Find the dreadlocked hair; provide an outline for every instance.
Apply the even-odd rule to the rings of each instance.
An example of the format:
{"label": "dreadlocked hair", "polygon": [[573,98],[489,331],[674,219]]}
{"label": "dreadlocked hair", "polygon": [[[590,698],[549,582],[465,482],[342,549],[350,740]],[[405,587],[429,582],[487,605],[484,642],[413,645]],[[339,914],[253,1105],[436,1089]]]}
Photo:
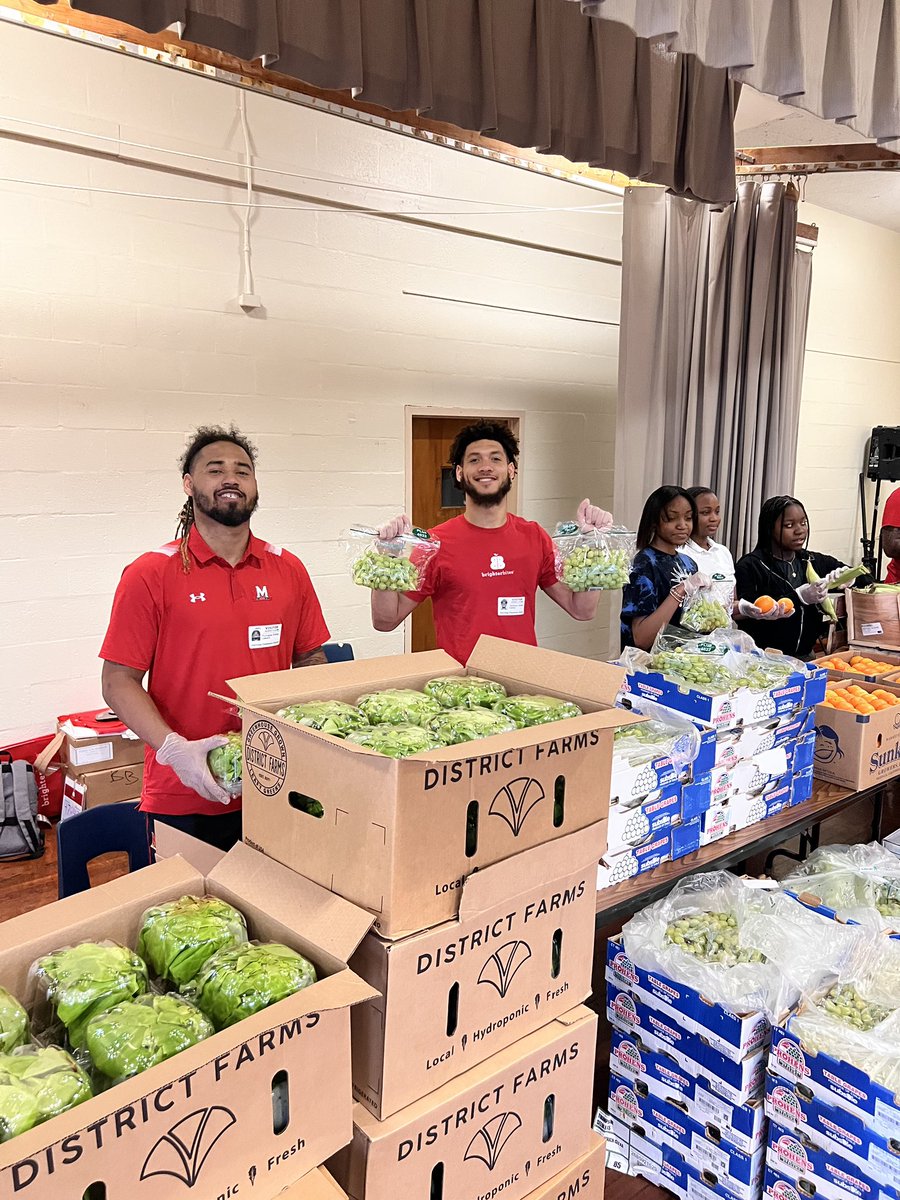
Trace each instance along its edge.
{"label": "dreadlocked hair", "polygon": [[[179,472],[183,476],[191,473],[197,455],[207,446],[217,442],[228,442],[237,446],[246,453],[255,469],[257,458],[257,448],[233,424],[228,427],[216,426],[202,426],[197,429],[179,461]],[[195,522],[193,498],[188,496],[179,514],[176,529],[176,539],[180,539],[180,554],[183,572],[187,575],[191,570],[188,546],[190,532]]]}
{"label": "dreadlocked hair", "polygon": [[194,509],[192,497],[187,498],[179,514],[175,536],[180,542],[180,554],[183,572],[187,575],[190,571],[190,559],[188,549],[188,544],[190,532],[194,524]]}

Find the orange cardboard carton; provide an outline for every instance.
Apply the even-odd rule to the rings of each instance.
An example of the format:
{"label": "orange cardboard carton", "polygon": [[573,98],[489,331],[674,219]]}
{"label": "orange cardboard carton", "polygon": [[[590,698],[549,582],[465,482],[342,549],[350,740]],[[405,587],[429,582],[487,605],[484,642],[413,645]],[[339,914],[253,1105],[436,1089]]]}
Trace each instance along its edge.
{"label": "orange cardboard carton", "polygon": [[205,878],[179,856],[0,924],[0,985],[24,998],[30,965],[44,953],[85,940],[111,939],[134,947],[144,911],[152,905],[188,894],[215,894],[244,912],[252,938],[286,943],[313,960],[320,974],[317,983],[0,1146],[0,1197],[21,1200],[73,1200],[101,1195],[107,1200],[171,1200],[182,1193],[194,1200],[217,1200],[246,1194],[269,1200],[338,1150],[352,1135],[350,1007],[376,994],[344,965],[371,924],[371,916],[243,845],[235,846]]}
{"label": "orange cardboard carton", "polygon": [[587,1154],[591,1147],[591,1111],[597,1015],[579,1006],[381,1123],[361,1105],[355,1106],[353,1142],[328,1163],[337,1180],[353,1200],[394,1200],[399,1196],[428,1196],[446,1200],[464,1200],[502,1192],[507,1200],[521,1200],[559,1173],[559,1167]]}
{"label": "orange cardboard carton", "polygon": [[[457,914],[463,882],[472,872],[605,819],[608,807],[614,729],[640,719],[613,707],[624,674],[620,667],[483,636],[465,669],[441,651],[284,671],[229,681],[242,702],[244,750],[244,838],[250,845],[374,913],[379,934],[393,940],[451,919]],[[277,717],[277,710],[287,704],[320,697],[355,702],[364,692],[391,687],[420,688],[435,675],[470,673],[499,681],[513,694],[540,692],[575,701],[585,711],[583,716],[396,760]]]}
{"label": "orange cardboard carton", "polygon": [[590,993],[595,920],[597,863],[605,843],[605,826],[602,822],[471,874],[462,886],[458,917],[426,931],[391,943],[370,932],[349,965],[382,994],[380,999],[352,1011],[353,1096],[383,1120],[584,1001]]}

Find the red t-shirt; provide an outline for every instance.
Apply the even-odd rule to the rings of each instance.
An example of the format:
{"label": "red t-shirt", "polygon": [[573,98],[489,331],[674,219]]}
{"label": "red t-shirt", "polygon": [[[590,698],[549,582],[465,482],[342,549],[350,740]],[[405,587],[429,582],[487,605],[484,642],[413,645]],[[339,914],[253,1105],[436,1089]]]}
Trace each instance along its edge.
{"label": "red t-shirt", "polygon": [[421,591],[410,594],[414,601],[432,597],[437,645],[465,665],[480,635],[485,634],[536,646],[535,619],[535,600],[537,588],[547,588],[557,582],[552,541],[548,533],[537,523],[509,514],[504,527],[488,529],[473,525],[462,514],[429,531],[442,543]]}
{"label": "red t-shirt", "polygon": [[[885,504],[882,521],[882,530],[886,527],[900,528],[900,486],[891,493]],[[900,584],[900,561],[896,558],[888,559],[886,582],[893,584]]]}
{"label": "red t-shirt", "polygon": [[[251,535],[243,559],[234,567],[213,553],[194,526],[189,534],[190,573],[184,574],[178,541],[142,556],[125,568],[115,595],[109,626],[99,655],[102,659],[149,672],[147,690],[167,724],[190,741],[240,728],[240,719],[233,708],[208,696],[210,690],[227,695],[234,694],[225,681],[230,678],[290,668],[298,657],[320,647],[330,636],[306,568],[296,556]],[[147,747],[141,809],[173,815],[196,814],[218,815],[241,807],[239,797],[227,808],[206,800],[183,785],[171,769],[157,763],[154,752]]]}

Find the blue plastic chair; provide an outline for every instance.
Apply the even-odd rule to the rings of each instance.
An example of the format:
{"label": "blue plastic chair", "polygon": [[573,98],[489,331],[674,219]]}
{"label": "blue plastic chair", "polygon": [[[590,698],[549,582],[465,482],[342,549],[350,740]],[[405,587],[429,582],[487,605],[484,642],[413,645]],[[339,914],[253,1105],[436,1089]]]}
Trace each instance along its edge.
{"label": "blue plastic chair", "polygon": [[59,822],[57,828],[58,866],[58,894],[60,899],[89,889],[91,885],[87,865],[100,855],[111,852],[127,852],[130,873],[151,864],[151,858],[146,816],[138,810],[138,801],[123,801],[92,808]]}
{"label": "blue plastic chair", "polygon": [[323,648],[326,658],[329,663],[354,660],[354,652],[351,643],[335,643],[333,642],[324,644]]}

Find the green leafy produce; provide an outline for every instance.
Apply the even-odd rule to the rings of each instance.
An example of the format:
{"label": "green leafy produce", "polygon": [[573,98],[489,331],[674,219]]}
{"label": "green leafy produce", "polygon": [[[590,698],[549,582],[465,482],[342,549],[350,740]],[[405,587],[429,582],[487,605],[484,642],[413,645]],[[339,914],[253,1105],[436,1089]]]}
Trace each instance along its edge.
{"label": "green leafy produce", "polygon": [[5,1142],[91,1098],[92,1090],[87,1075],[65,1051],[53,1046],[42,1048],[28,1046],[9,1053],[0,1054],[0,1142]]}
{"label": "green leafy produce", "polygon": [[209,752],[207,759],[211,773],[223,789],[231,795],[240,795],[242,788],[242,738],[240,733],[230,732],[225,735],[228,739],[227,744],[216,748]]}
{"label": "green leafy produce", "polygon": [[819,1003],[827,1013],[861,1032],[868,1032],[887,1018],[890,1014],[890,1010],[880,1005],[866,1001],[852,984],[835,984]]}
{"label": "green leafy produce", "polygon": [[219,951],[208,960],[196,977],[182,988],[182,995],[197,1006],[210,1019],[217,1030],[221,1030],[315,983],[317,979],[315,967],[306,958],[284,945],[276,943],[250,943],[244,946]]}
{"label": "green leafy produce", "polygon": [[741,946],[738,918],[733,914],[720,912],[708,911],[684,916],[670,922],[666,929],[666,940],[699,959],[731,966],[741,963],[762,963],[766,961],[765,955],[757,949]]}
{"label": "green leafy produce", "polygon": [[518,728],[530,727],[566,719],[582,715],[582,710],[575,703],[544,695],[532,695],[523,694],[508,697],[493,704],[493,711],[509,717]]}
{"label": "green leafy produce", "polygon": [[684,609],[681,620],[682,627],[697,633],[709,633],[717,629],[730,627],[732,619],[719,599],[712,595],[707,595],[700,591],[696,596]]}
{"label": "green leafy produce", "polygon": [[370,725],[391,724],[389,725],[424,725],[441,711],[441,706],[435,699],[425,693],[411,689],[388,689],[383,691],[367,694],[359,698],[357,705],[365,720]]}
{"label": "green leafy produce", "polygon": [[0,986],[0,1052],[5,1054],[26,1043],[29,1039],[30,1033],[28,1017],[24,1008],[14,996],[5,989]]}
{"label": "green leafy produce", "polygon": [[148,991],[148,974],[146,964],[131,950],[111,942],[99,943],[86,942],[45,955],[35,963],[34,969],[37,981],[66,1031],[70,1045],[78,1050],[84,1048],[86,1028],[91,1018],[125,1000],[133,999]]}
{"label": "green leafy produce", "polygon": [[212,896],[198,897],[188,895],[150,908],[144,915],[136,949],[158,977],[180,986],[194,977],[209,957],[218,950],[247,943],[246,923],[242,914],[229,904]]}
{"label": "green leafy produce", "polygon": [[420,584],[420,576],[417,567],[410,559],[379,552],[373,548],[362,553],[352,567],[352,579],[355,584],[375,590],[401,592],[417,591]]}
{"label": "green leafy produce", "polygon": [[277,714],[280,718],[293,721],[304,726],[324,732],[343,739],[349,733],[364,726],[367,722],[357,707],[341,701],[333,700],[321,700],[289,705],[278,710]]}
{"label": "green leafy produce", "polygon": [[511,719],[501,714],[482,708],[470,709],[461,708],[446,710],[428,722],[428,728],[443,744],[450,745],[463,743],[498,734],[514,731],[517,727]]}
{"label": "green leafy produce", "polygon": [[86,1047],[94,1070],[109,1084],[127,1079],[173,1056],[212,1035],[214,1031],[211,1021],[196,1007],[176,994],[154,994],[121,1003],[91,1019],[86,1029]]}
{"label": "green leafy produce", "polygon": [[504,698],[507,694],[505,687],[500,683],[470,675],[437,677],[429,681],[424,688],[425,693],[437,701],[445,709],[470,709],[483,708],[488,709],[499,699]]}
{"label": "green leafy produce", "polygon": [[366,727],[349,735],[346,741],[394,758],[400,758],[415,754],[440,748],[444,743],[429,730],[416,725],[380,725]]}

